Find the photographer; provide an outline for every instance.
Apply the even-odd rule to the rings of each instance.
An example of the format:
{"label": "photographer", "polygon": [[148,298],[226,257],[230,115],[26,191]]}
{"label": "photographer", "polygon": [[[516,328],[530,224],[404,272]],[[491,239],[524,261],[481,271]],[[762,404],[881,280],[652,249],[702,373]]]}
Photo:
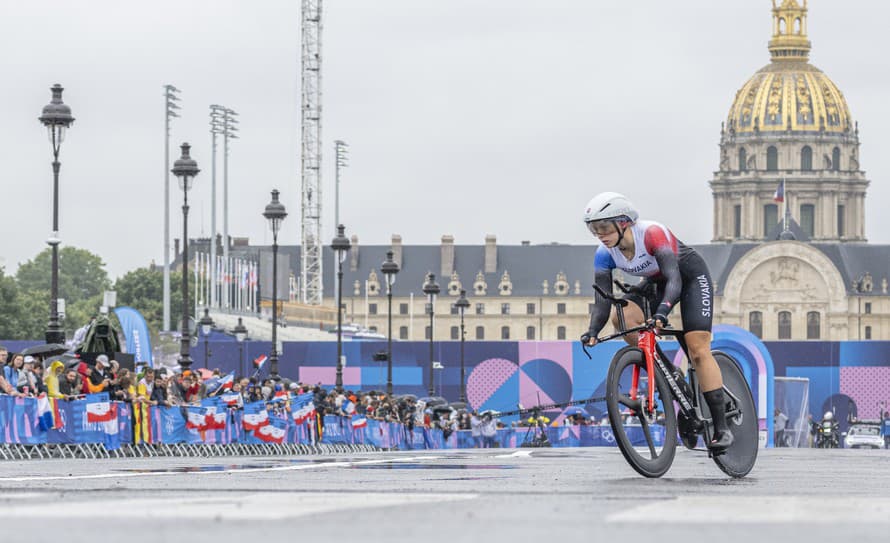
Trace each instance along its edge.
{"label": "photographer", "polygon": [[483,442],[483,448],[492,448],[496,447],[497,421],[491,411],[485,411],[482,415],[481,433]]}

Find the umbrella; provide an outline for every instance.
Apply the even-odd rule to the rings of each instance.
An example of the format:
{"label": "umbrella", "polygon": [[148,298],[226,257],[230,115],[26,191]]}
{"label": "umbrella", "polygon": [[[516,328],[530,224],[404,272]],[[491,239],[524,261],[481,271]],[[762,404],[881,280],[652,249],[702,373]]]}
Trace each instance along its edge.
{"label": "umbrella", "polygon": [[447,412],[449,413],[453,411],[453,410],[449,405],[445,404],[439,404],[432,407],[432,411],[435,413]]}
{"label": "umbrella", "polygon": [[445,404],[449,403],[444,398],[438,397],[432,396],[434,397],[424,397],[419,399],[418,401],[424,402],[426,405],[431,407],[436,405]]}
{"label": "umbrella", "polygon": [[457,401],[449,403],[451,404],[449,405],[454,409],[458,410],[462,409],[466,409],[467,405],[466,402]]}
{"label": "umbrella", "polygon": [[58,360],[64,363],[65,370],[69,369],[76,368],[82,360],[75,355],[69,353],[65,353],[57,356],[53,356],[47,359],[45,363],[50,364],[54,361]]}
{"label": "umbrella", "polygon": [[19,354],[26,355],[36,355],[44,357],[59,355],[68,352],[69,348],[64,345],[52,343],[37,345],[25,349]]}
{"label": "umbrella", "polygon": [[589,413],[582,407],[578,406],[572,406],[565,410],[563,414],[567,416],[580,415],[584,417],[588,417]]}
{"label": "umbrella", "polygon": [[395,397],[395,399],[400,400],[411,400],[416,401],[417,399],[416,395],[412,394],[402,394],[404,395],[399,395]]}

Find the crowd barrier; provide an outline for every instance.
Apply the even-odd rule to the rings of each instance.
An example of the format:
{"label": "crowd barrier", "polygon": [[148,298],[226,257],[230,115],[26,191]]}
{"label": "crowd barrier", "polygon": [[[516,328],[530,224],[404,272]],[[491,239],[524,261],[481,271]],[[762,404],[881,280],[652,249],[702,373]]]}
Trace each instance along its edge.
{"label": "crowd barrier", "polygon": [[[18,398],[0,395],[0,443],[23,445],[100,445],[109,451],[132,445],[149,444],[168,446],[226,446],[236,444],[251,446],[278,446],[281,452],[318,451],[318,446],[352,445],[352,450],[402,450],[471,448],[483,445],[483,438],[474,437],[470,431],[445,432],[437,428],[409,427],[400,423],[378,421],[357,416],[349,417],[330,415],[304,414],[299,421],[280,404],[268,408],[261,402],[246,405],[243,409],[231,409],[217,401],[205,402],[203,406],[175,407],[147,407],[120,402],[108,402],[106,397],[67,401],[42,402],[35,398]],[[497,447],[512,448],[533,442],[541,431],[553,447],[612,446],[615,442],[610,426],[562,426],[538,428],[500,428],[488,444]],[[635,443],[644,446],[645,441],[639,427],[627,426],[626,431]],[[655,437],[658,444],[663,439],[663,432]]]}

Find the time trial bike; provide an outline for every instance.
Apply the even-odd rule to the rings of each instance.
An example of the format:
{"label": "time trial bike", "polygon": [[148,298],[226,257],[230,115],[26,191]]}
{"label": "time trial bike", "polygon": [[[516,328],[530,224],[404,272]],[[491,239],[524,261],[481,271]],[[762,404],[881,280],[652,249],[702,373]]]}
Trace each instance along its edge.
{"label": "time trial bike", "polygon": [[[660,477],[671,467],[676,451],[678,435],[683,444],[690,449],[699,450],[699,437],[703,438],[702,446],[710,441],[714,432],[712,419],[691,363],[685,377],[666,357],[657,340],[658,336],[673,336],[684,353],[688,355],[683,329],[656,329],[651,317],[648,303],[644,303],[645,324],[630,328],[625,326],[624,309],[628,301],[608,293],[594,285],[598,294],[615,306],[618,325],[618,332],[596,339],[598,343],[638,333],[638,345],[624,347],[615,354],[610,364],[606,385],[606,400],[609,419],[617,444],[628,463],[639,473],[647,477]],[[719,351],[712,351],[722,374],[728,425],[735,437],[732,445],[719,453],[704,448],[720,469],[732,477],[743,477],[751,471],[756,461],[759,444],[759,426],[755,403],[749,386],[738,364],[731,356]],[[618,288],[627,294],[635,287],[615,281]],[[590,358],[587,348],[589,336],[582,336],[583,351]]]}

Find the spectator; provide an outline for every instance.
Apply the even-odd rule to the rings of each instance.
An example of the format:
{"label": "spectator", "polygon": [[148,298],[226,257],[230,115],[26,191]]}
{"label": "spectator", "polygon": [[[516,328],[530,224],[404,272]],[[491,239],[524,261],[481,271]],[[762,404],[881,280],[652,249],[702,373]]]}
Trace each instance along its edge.
{"label": "spectator", "polygon": [[481,432],[483,440],[483,448],[492,448],[496,446],[495,440],[497,433],[497,421],[491,412],[485,412],[482,417]]}
{"label": "spectator", "polygon": [[776,447],[784,447],[788,446],[785,439],[786,433],[786,426],[789,419],[782,411],[775,407],[774,412],[774,443]]}
{"label": "spectator", "polygon": [[44,378],[48,397],[56,399],[65,399],[65,395],[60,392],[60,377],[64,369],[64,363],[59,360],[54,360],[51,364],[46,376]]}
{"label": "spectator", "polygon": [[13,354],[9,362],[3,367],[5,380],[14,387],[17,385],[18,377],[18,373],[23,366],[24,357],[20,354]]}
{"label": "spectator", "polygon": [[75,368],[71,368],[64,372],[63,376],[59,383],[59,393],[67,400],[71,400],[76,399],[78,395],[82,394],[82,381],[79,374]]}
{"label": "spectator", "polygon": [[23,368],[18,371],[17,385],[17,390],[27,396],[34,396],[37,388],[37,378],[33,370],[34,365],[36,361],[34,357],[29,355],[24,358]]}
{"label": "spectator", "polygon": [[96,359],[95,365],[92,369],[92,371],[89,376],[90,384],[90,392],[93,393],[105,391],[112,383],[112,378],[108,370],[110,369],[111,365],[107,356],[101,353]]}
{"label": "spectator", "polygon": [[4,346],[0,344],[0,364],[4,369],[5,374],[5,369],[8,363],[9,354],[8,349]]}
{"label": "spectator", "polygon": [[156,377],[154,385],[152,388],[150,399],[153,403],[151,404],[166,407],[170,407],[175,404],[168,398],[168,388],[169,380],[165,373],[159,372]]}
{"label": "spectator", "polygon": [[32,369],[35,379],[35,388],[36,392],[34,393],[35,397],[49,392],[48,391],[44,381],[45,379],[43,363],[39,358],[37,358]]}
{"label": "spectator", "polygon": [[20,393],[6,380],[4,376],[0,375],[0,390],[3,394],[7,394],[16,397],[23,397],[24,395]]}

